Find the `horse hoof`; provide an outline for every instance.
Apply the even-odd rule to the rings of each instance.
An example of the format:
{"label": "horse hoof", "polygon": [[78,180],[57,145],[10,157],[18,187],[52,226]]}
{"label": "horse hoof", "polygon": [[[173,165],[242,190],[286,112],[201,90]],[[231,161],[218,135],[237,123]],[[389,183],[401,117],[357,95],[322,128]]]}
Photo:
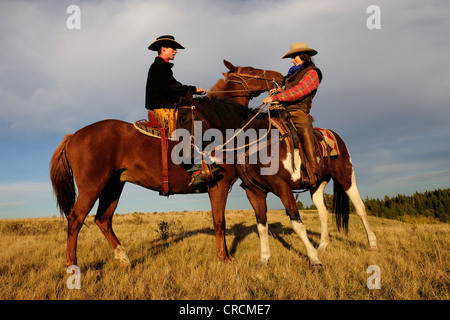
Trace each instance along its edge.
{"label": "horse hoof", "polygon": [[127,267],[131,266],[131,263],[129,259],[128,258],[128,257],[124,258],[119,259],[120,264],[125,267]]}
{"label": "horse hoof", "polygon": [[369,250],[373,252],[378,252],[380,251],[377,245],[376,244],[374,245],[370,245]]}
{"label": "horse hoof", "polygon": [[118,245],[114,251],[114,257],[119,260],[120,263],[124,266],[130,266],[131,264],[129,259],[126,253],[126,250],[120,245]]}
{"label": "horse hoof", "polygon": [[228,256],[224,257],[226,258],[220,258],[219,256],[219,260],[224,263],[226,264],[231,263],[233,263],[237,261],[230,255]]}
{"label": "horse hoof", "polygon": [[319,273],[323,271],[323,267],[322,264],[313,264],[315,265],[311,265],[310,268],[311,269],[313,273]]}
{"label": "horse hoof", "polygon": [[268,265],[268,261],[270,260],[266,259],[260,259],[257,264],[259,266],[267,267]]}

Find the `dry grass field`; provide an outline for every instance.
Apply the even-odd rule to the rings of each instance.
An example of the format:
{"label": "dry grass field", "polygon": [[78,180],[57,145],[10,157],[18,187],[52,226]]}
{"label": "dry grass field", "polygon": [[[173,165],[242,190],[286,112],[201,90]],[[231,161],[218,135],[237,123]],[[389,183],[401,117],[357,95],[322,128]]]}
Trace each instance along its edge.
{"label": "dry grass field", "polygon": [[[311,273],[303,244],[290,227],[289,219],[282,210],[270,210],[269,214],[271,258],[267,267],[257,265],[260,250],[254,215],[251,211],[227,211],[227,245],[236,259],[235,263],[225,264],[217,260],[212,219],[209,212],[138,213],[115,216],[113,226],[131,261],[131,267],[122,267],[113,256],[113,251],[89,215],[81,231],[78,242],[78,261],[81,272],[81,290],[69,290],[66,285],[69,276],[64,268],[66,240],[66,219],[61,217],[17,220],[0,220],[0,299],[107,299],[191,299],[288,300],[311,299],[406,300],[413,299],[436,300],[449,300],[449,244],[450,226],[446,224],[416,224],[371,217],[370,221],[378,239],[380,252],[368,251],[364,230],[357,216],[351,215],[348,235],[339,232],[331,224],[329,248],[319,255],[324,267],[321,273]],[[310,239],[317,248],[320,238],[320,226],[318,216],[313,212],[301,213]],[[371,265],[379,266],[381,273],[381,289],[367,289],[366,282],[369,276],[366,269]],[[163,221],[168,223],[167,239],[163,239],[158,224]]]}

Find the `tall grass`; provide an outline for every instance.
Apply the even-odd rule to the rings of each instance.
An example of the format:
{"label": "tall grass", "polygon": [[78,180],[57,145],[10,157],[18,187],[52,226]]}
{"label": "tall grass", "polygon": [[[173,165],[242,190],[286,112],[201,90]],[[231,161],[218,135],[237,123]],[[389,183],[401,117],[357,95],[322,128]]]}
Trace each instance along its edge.
{"label": "tall grass", "polygon": [[[282,210],[268,212],[271,251],[272,255],[267,267],[259,266],[259,242],[253,213],[249,211],[227,211],[227,245],[237,262],[228,264],[222,263],[216,257],[215,239],[210,212],[138,213],[114,216],[113,228],[129,254],[131,267],[122,267],[113,257],[113,251],[95,224],[92,217],[88,217],[80,233],[78,243],[78,261],[81,272],[81,290],[69,290],[66,285],[69,276],[64,266],[66,243],[66,220],[62,218],[0,220],[0,299],[293,299],[449,299],[449,224],[414,224],[374,217],[368,218],[377,236],[380,252],[369,252],[364,230],[358,217],[351,215],[348,235],[338,232],[334,226],[330,227],[330,246],[319,255],[325,269],[319,273],[311,273],[304,246],[290,227],[289,219]],[[302,213],[302,218],[307,228],[310,239],[317,248],[320,240],[320,223],[316,213]],[[366,271],[369,265],[378,265],[381,271],[381,289],[368,290],[366,283],[369,276]],[[164,224],[164,238],[159,232]]]}

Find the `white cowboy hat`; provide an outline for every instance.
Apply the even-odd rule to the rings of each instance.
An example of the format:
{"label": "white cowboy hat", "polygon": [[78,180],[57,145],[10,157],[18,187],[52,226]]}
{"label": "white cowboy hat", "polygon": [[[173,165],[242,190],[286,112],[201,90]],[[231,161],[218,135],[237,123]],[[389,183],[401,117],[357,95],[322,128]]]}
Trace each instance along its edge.
{"label": "white cowboy hat", "polygon": [[317,54],[318,52],[315,50],[311,48],[310,49],[306,43],[295,43],[291,45],[289,52],[286,53],[282,58],[282,59],[291,57],[295,54],[299,54],[304,53],[308,54],[311,56],[313,56]]}

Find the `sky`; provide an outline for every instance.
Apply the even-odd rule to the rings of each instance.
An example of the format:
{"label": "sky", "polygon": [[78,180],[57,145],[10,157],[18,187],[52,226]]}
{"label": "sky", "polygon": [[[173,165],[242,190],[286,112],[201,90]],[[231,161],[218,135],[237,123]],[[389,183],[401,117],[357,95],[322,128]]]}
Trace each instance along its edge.
{"label": "sky", "polygon": [[[281,0],[101,1],[15,1],[1,0],[0,9],[0,218],[46,217],[59,215],[49,177],[49,160],[64,136],[92,123],[105,119],[118,119],[131,122],[147,117],[144,103],[147,72],[156,54],[146,48],[160,35],[171,34],[185,47],[175,58],[174,74],[179,82],[209,89],[227,70],[223,64],[223,58],[237,65],[273,70],[286,74],[291,65],[290,59],[281,59],[293,42],[305,42],[320,53],[314,59],[324,76],[311,110],[315,126],[333,129],[343,138],[351,154],[361,198],[380,198],[450,187],[450,98],[450,43],[446,34],[450,28],[450,4],[443,1],[404,0],[390,1]],[[116,213],[191,210],[210,210],[208,195],[193,195],[162,197],[155,192],[127,183]],[[238,181],[229,195],[227,210],[251,208]],[[79,29],[70,28],[74,13],[67,10],[70,5],[76,5],[80,10]],[[268,202],[269,209],[282,209],[281,201],[270,195]],[[311,204],[309,193],[303,193],[299,198],[306,206]],[[267,93],[251,101],[252,108],[259,105]],[[367,10],[370,5],[378,5],[379,13]],[[325,192],[332,193],[331,186]]]}

